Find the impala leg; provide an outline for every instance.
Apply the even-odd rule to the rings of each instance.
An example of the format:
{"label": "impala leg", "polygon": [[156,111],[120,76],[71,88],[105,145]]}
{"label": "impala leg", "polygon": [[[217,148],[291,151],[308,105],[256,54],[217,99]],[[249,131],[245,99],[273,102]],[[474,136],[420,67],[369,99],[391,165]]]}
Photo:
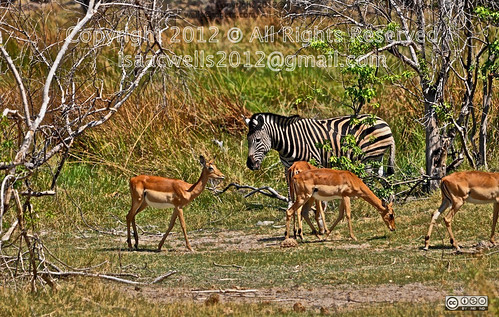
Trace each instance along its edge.
{"label": "impala leg", "polygon": [[186,246],[188,250],[192,252],[194,251],[191,246],[189,242],[186,230],[186,226],[183,214],[183,210],[181,209],[179,209],[178,218],[179,216],[181,226],[184,236],[186,242]]}
{"label": "impala leg", "polygon": [[293,229],[294,237],[296,240],[297,236],[297,217],[296,213],[293,213]]}
{"label": "impala leg", "polygon": [[[323,206],[323,202],[321,201],[317,201],[316,199],[316,206],[315,219],[317,223],[319,229],[319,233],[322,234],[326,234],[328,233],[327,226],[325,219],[325,216]],[[321,223],[320,218],[321,220],[322,218],[322,226]]]}
{"label": "impala leg", "polygon": [[316,235],[317,237],[318,232],[315,228],[313,224],[310,219],[309,214],[310,210],[315,200],[316,199],[310,198],[304,206],[303,206],[301,214],[302,214],[310,228],[312,229],[312,234]]}
{"label": "impala leg", "polygon": [[[295,231],[296,232],[296,224],[294,207],[296,203],[296,202],[287,210],[286,215],[286,224],[285,239],[289,239],[290,225],[291,216],[293,216]],[[295,235],[296,238],[296,233]]]}
{"label": "impala leg", "polygon": [[424,250],[428,250],[430,237],[434,226],[440,214],[446,210],[450,205],[450,201],[444,198],[440,206],[432,215],[432,217],[428,231],[428,232],[425,238],[425,245]]}
{"label": "impala leg", "polygon": [[345,200],[345,204],[344,209],[345,207],[346,216],[348,224],[350,237],[355,241],[357,241],[357,238],[354,236],[352,227],[351,218],[351,208],[350,199],[349,197],[345,197],[344,200]]}
{"label": "impala leg", "polygon": [[158,251],[161,251],[161,249],[166,239],[173,227],[175,223],[178,214],[178,210],[179,209],[175,208],[171,217],[170,221],[169,226],[166,232],[163,236],[161,241],[160,242],[158,247]]}
{"label": "impala leg", "polygon": [[328,238],[332,231],[339,222],[344,216],[345,202],[345,198],[347,197],[343,197],[340,204],[339,209],[339,214],[337,218],[333,224],[330,228],[329,231],[324,238],[324,242]]}
{"label": "impala leg", "polygon": [[146,201],[141,200],[134,203],[132,203],[132,206],[126,218],[127,222],[127,241],[128,247],[131,251],[132,248],[131,241],[130,226],[132,225],[133,229],[133,233],[135,242],[135,249],[138,249],[138,232],[137,230],[135,216],[140,212],[147,206],[145,202]]}
{"label": "impala leg", "polygon": [[293,204],[286,212],[286,224],[285,239],[289,239],[290,225],[290,223],[291,217],[297,214],[297,210],[304,204],[303,200],[299,200],[297,199]]}
{"label": "impala leg", "polygon": [[461,250],[453,234],[451,226],[452,219],[463,204],[462,200],[457,201],[459,202],[454,203],[451,210],[448,215],[444,218],[444,222],[447,228],[450,238],[450,242],[456,249],[457,251]]}
{"label": "impala leg", "polygon": [[134,211],[138,208],[133,204],[132,205],[132,206],[126,217],[127,227],[127,239],[128,249],[132,250],[131,237],[131,232],[130,232],[132,220],[134,219],[135,215]]}
{"label": "impala leg", "polygon": [[298,222],[298,236],[302,239],[300,240],[304,240],[302,224],[302,216],[301,218],[302,209],[303,205],[301,205],[296,211]]}
{"label": "impala leg", "polygon": [[494,246],[495,244],[495,230],[499,214],[499,202],[496,202],[494,205],[493,221],[492,225],[492,229],[491,234],[490,241]]}

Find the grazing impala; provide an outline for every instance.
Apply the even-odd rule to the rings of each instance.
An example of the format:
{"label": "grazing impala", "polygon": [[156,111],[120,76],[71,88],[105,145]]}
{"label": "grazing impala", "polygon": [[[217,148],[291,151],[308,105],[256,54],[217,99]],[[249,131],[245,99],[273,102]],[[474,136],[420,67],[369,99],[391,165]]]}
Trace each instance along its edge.
{"label": "grazing impala", "polygon": [[490,242],[495,245],[495,229],[498,218],[499,210],[499,173],[493,173],[477,171],[466,171],[464,172],[457,172],[449,175],[443,178],[441,184],[442,202],[439,208],[433,213],[431,222],[429,228],[428,233],[425,238],[425,245],[424,250],[428,250],[429,246],[429,242],[432,230],[435,223],[440,214],[450,207],[452,208],[444,219],[450,238],[450,242],[459,252],[460,248],[454,237],[451,227],[451,221],[457,212],[466,201],[475,204],[481,204],[494,203],[494,209]]}
{"label": "grazing impala", "polygon": [[341,202],[339,210],[339,216],[331,227],[325,238],[325,241],[336,225],[343,217],[345,212],[348,222],[350,235],[352,239],[356,240],[352,230],[351,220],[350,197],[360,197],[376,208],[380,213],[386,225],[391,231],[395,230],[394,215],[391,203],[387,205],[383,202],[365,185],[363,181],[354,174],[348,171],[325,169],[317,169],[303,172],[294,176],[293,180],[296,197],[296,202],[287,210],[286,229],[286,239],[289,238],[289,222],[292,215],[297,213],[300,237],[303,239],[303,235],[301,231],[301,220],[300,213],[301,209],[311,198],[322,201],[326,201],[340,198]]}
{"label": "grazing impala", "polygon": [[[317,235],[317,232],[314,227],[310,220],[308,213],[313,203],[316,202],[315,220],[316,220],[319,230],[320,234],[328,233],[324,213],[324,208],[319,207],[320,201],[316,201],[312,197],[305,205],[302,211],[302,215],[312,230],[313,234]],[[293,202],[295,201],[295,194],[293,184],[293,176],[302,172],[318,168],[305,161],[297,161],[289,168],[286,174],[286,179],[288,186],[290,201]],[[323,225],[320,224],[319,215],[322,219]],[[296,221],[295,223],[295,239],[296,237]]]}
{"label": "grazing impala", "polygon": [[213,163],[213,161],[206,162],[203,156],[200,156],[200,162],[203,167],[201,175],[196,183],[192,184],[176,179],[165,178],[156,176],[139,175],[130,179],[130,188],[132,200],[132,206],[126,218],[127,222],[127,238],[128,248],[132,250],[130,230],[130,223],[133,227],[135,243],[135,248],[138,249],[138,235],[135,220],[135,216],[141,211],[148,206],[162,209],[167,208],[175,208],[170,220],[169,226],[158,247],[158,251],[160,251],[165,240],[173,227],[178,215],[186,243],[187,250],[193,251],[188,240],[183,213],[183,208],[201,194],[205,187],[209,179],[223,179],[224,176]]}

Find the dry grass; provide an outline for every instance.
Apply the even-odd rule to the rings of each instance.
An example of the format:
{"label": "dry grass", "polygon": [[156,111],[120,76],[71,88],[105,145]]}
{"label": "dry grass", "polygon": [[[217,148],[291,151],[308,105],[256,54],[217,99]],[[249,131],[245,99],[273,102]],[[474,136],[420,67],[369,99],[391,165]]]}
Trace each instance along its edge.
{"label": "dry grass", "polygon": [[[209,69],[187,73],[180,79],[168,73],[158,73],[134,96],[109,124],[88,133],[80,139],[59,179],[57,197],[34,200],[36,215],[29,222],[56,256],[73,267],[85,267],[106,263],[98,268],[99,272],[130,272],[138,275],[140,280],[148,280],[173,268],[180,272],[157,287],[135,289],[93,279],[70,279],[59,281],[59,291],[42,290],[30,295],[21,284],[16,292],[4,279],[0,304],[0,315],[37,316],[48,315],[153,316],[164,315],[209,316],[316,315],[323,311],[348,316],[392,315],[415,316],[444,314],[442,298],[426,299],[425,303],[389,299],[397,287],[404,289],[421,284],[420,291],[436,290],[438,294],[464,293],[490,295],[489,315],[498,314],[498,252],[484,249],[482,253],[454,255],[450,248],[444,227],[440,223],[432,238],[432,247],[428,253],[421,251],[431,213],[440,203],[439,194],[395,208],[397,228],[395,233],[388,232],[377,213],[364,202],[353,202],[353,226],[359,242],[348,240],[346,224],[342,223],[336,228],[332,241],[317,244],[311,235],[295,248],[279,248],[285,229],[256,226],[258,221],[271,220],[277,226],[283,226],[285,204],[258,195],[245,200],[239,192],[228,192],[219,197],[205,192],[187,208],[185,213],[190,238],[197,253],[186,253],[182,236],[177,232],[169,237],[162,253],[148,252],[155,249],[167,225],[170,211],[147,209],[137,216],[141,250],[137,252],[126,252],[124,219],[129,207],[128,178],[137,174],[153,174],[195,181],[199,175],[198,155],[217,156],[217,165],[230,182],[271,186],[284,193],[286,189],[282,167],[275,152],[270,152],[260,171],[252,172],[244,167],[247,151],[245,140],[246,128],[240,115],[263,111],[322,117],[345,114],[349,111],[335,98],[342,91],[334,70],[327,72],[311,69],[277,73],[264,69]],[[399,91],[386,87],[376,101],[382,105],[377,114],[387,120],[393,128],[397,144],[398,177],[407,177],[423,166],[424,130],[415,121],[421,114],[420,106]],[[475,250],[474,245],[488,239],[493,206],[465,205],[457,215],[454,224],[455,235],[467,250]],[[255,288],[274,296],[286,296],[291,301],[278,304],[267,300],[247,302],[230,300],[223,296],[217,304],[204,306],[204,300],[192,300],[191,289],[236,288]],[[312,304],[309,300],[299,299],[305,309],[304,313],[294,312],[295,289],[304,294],[311,288],[320,299],[324,288],[334,301],[337,289],[358,294],[369,289],[388,300],[325,306]],[[264,44],[243,44],[238,49],[295,52],[296,46]],[[18,104],[10,78],[0,77],[0,92],[5,103]],[[255,21],[244,19],[234,21],[247,35],[256,23],[260,25],[276,23],[275,19],[259,18]],[[491,144],[497,144],[497,109],[494,109],[491,125]],[[45,188],[50,175],[44,170],[37,175],[35,186]],[[490,145],[491,168],[498,169],[497,147]],[[222,42],[206,50],[230,49],[229,43]],[[169,291],[179,292],[172,302],[164,302]],[[179,50],[190,52],[199,47],[184,45]],[[10,213],[3,222],[6,229],[14,217]],[[337,208],[329,208],[328,219],[336,216]],[[232,26],[224,22],[220,26],[222,33]],[[87,225],[108,233],[95,233]],[[224,141],[222,150],[213,139]]]}

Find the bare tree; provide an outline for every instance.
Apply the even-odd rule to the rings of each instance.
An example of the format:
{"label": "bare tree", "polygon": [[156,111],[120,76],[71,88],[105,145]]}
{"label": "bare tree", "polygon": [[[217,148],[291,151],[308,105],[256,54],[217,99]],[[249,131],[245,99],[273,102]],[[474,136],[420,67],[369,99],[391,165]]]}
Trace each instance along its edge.
{"label": "bare tree", "polygon": [[[467,133],[470,111],[473,118],[475,90],[478,76],[473,72],[484,63],[483,52],[488,49],[493,41],[488,40],[490,21],[478,20],[475,10],[481,5],[489,5],[480,1],[466,0],[451,1],[447,0],[428,1],[424,0],[352,0],[342,1],[330,0],[316,1],[296,0],[288,2],[286,18],[294,24],[297,20],[305,22],[308,27],[317,27],[325,32],[337,29],[341,30],[355,37],[367,34],[380,34],[383,38],[371,46],[370,51],[356,56],[357,61],[361,61],[372,55],[387,54],[395,57],[404,69],[409,69],[417,74],[417,78],[409,85],[401,86],[421,101],[424,115],[422,121],[426,134],[426,174],[430,176],[428,189],[435,189],[439,183],[438,179],[445,175],[447,170],[447,154],[457,130],[461,136],[463,149],[460,155],[454,155],[454,161],[448,166],[455,169],[463,160],[463,150],[471,165],[475,167],[477,158],[470,154],[467,144],[468,138],[474,141],[475,131]],[[466,90],[461,105],[460,117],[455,121],[448,105],[451,100],[449,89],[449,78],[464,71],[465,75],[458,76]],[[486,136],[487,118],[489,99],[484,99],[480,135]],[[484,95],[491,96],[492,76],[488,80],[483,82]],[[478,151],[481,162],[485,160],[485,140]],[[393,73],[393,65],[388,65],[386,72]],[[356,30],[369,31],[364,33]],[[443,113],[445,118],[439,118]],[[489,58],[496,58],[489,54]]]}
{"label": "bare tree", "polygon": [[[23,213],[31,208],[30,199],[34,197],[54,194],[58,177],[74,141],[87,130],[102,125],[112,118],[134,92],[140,88],[146,77],[150,78],[158,71],[164,71],[157,65],[160,58],[166,61],[173,56],[162,35],[176,16],[174,12],[164,9],[157,0],[129,1],[125,0],[113,1],[90,0],[83,16],[80,9],[57,8],[48,14],[63,14],[76,23],[66,29],[61,27],[56,38],[51,38],[42,32],[55,25],[44,25],[48,19],[42,18],[47,12],[30,11],[19,5],[0,7],[0,56],[5,86],[1,91],[10,91],[1,96],[2,116],[0,167],[5,173],[1,183],[0,198],[0,234],[2,234],[2,220],[14,196],[19,197],[18,190],[24,200],[17,203],[20,215],[17,223],[23,224]],[[49,169],[53,179],[44,188],[34,188],[31,179],[42,167]],[[26,246],[30,251],[33,273],[33,282],[37,280],[34,246],[28,234],[24,236]]]}

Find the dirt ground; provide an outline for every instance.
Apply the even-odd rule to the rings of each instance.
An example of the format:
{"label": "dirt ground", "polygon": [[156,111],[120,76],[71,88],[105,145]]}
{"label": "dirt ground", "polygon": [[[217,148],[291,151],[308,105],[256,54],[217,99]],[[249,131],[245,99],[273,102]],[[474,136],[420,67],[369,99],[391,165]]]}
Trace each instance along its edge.
{"label": "dirt ground", "polygon": [[[446,293],[434,286],[428,286],[421,283],[412,283],[404,285],[386,284],[371,286],[347,285],[337,285],[329,287],[311,288],[298,287],[293,289],[277,288],[251,289],[205,289],[167,288],[159,286],[148,286],[137,288],[125,286],[127,293],[145,297],[152,301],[168,303],[186,301],[193,301],[202,304],[213,294],[219,294],[221,302],[252,303],[266,303],[289,307],[299,303],[309,310],[320,311],[322,306],[330,311],[355,309],[354,308],[365,304],[407,302],[415,303],[432,302],[443,303]],[[235,231],[212,231],[208,232],[194,232],[189,234],[192,247],[199,253],[237,250],[242,251],[259,250],[271,248],[279,248],[284,237],[271,237],[267,234],[251,234]],[[167,238],[168,246],[163,252],[186,252],[183,237],[177,233]],[[338,248],[346,249],[369,248],[370,243],[355,244],[345,243],[344,239],[338,236],[330,235],[329,240],[340,240],[344,242]],[[140,235],[139,244],[154,244],[161,239],[161,235]],[[312,236],[308,236],[309,242],[317,239]]]}
{"label": "dirt ground", "polygon": [[[208,230],[193,232],[188,232],[189,241],[194,250],[201,253],[208,252],[219,252],[220,250],[229,251],[244,251],[259,250],[273,248],[280,248],[284,238],[284,228],[279,228],[282,232],[282,236],[269,236],[269,234],[250,234],[242,231]],[[172,232],[168,237],[163,248],[163,252],[188,252],[185,248],[185,242],[181,232]],[[335,231],[328,236],[328,241],[342,241],[341,245],[334,246],[338,249],[355,249],[370,248],[370,243],[356,244],[345,243],[345,237]],[[146,244],[158,244],[162,237],[162,234],[139,234],[139,249]],[[315,235],[308,234],[305,241],[312,243],[320,241]],[[122,243],[122,245],[126,245],[126,239],[117,237],[116,241]]]}
{"label": "dirt ground", "polygon": [[306,309],[318,310],[322,307],[332,310],[346,310],[367,304],[382,303],[388,304],[398,302],[420,303],[437,301],[440,305],[446,294],[435,287],[426,286],[420,283],[413,283],[404,285],[385,284],[376,286],[368,287],[349,285],[308,289],[300,287],[292,289],[273,288],[244,290],[245,289],[205,290],[155,287],[133,288],[129,291],[139,293],[151,301],[169,303],[183,301],[191,301],[203,303],[208,299],[211,294],[219,294],[221,302],[254,303],[272,303],[282,306],[291,307],[296,303],[301,303]]}

